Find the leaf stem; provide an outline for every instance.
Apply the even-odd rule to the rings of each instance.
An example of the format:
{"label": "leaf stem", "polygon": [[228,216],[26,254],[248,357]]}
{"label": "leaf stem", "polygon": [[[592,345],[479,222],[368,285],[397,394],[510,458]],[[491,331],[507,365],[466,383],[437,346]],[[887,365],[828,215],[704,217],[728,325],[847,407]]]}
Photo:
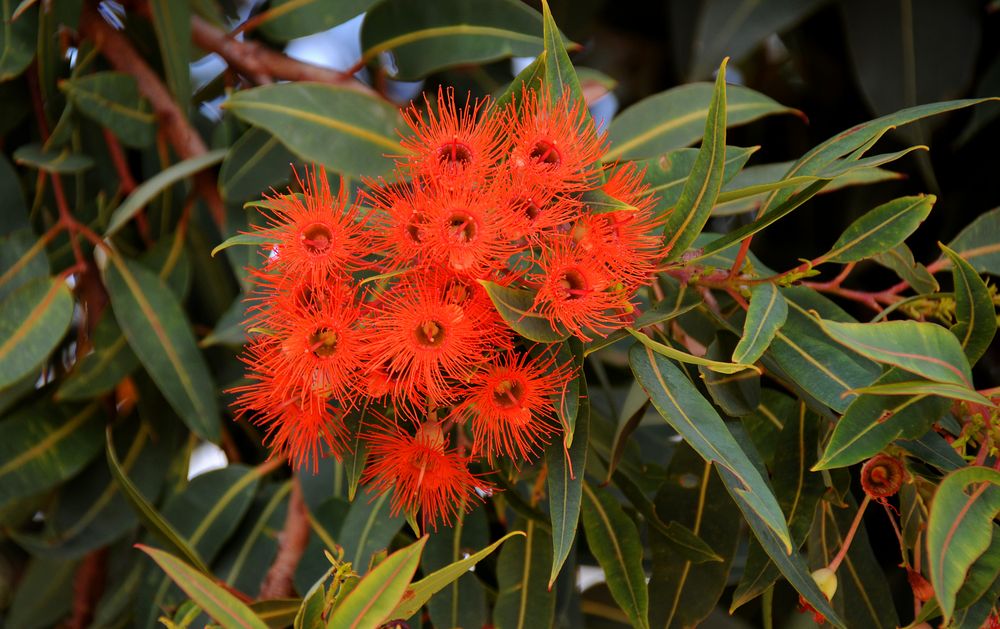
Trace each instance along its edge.
{"label": "leaf stem", "polygon": [[865,511],[871,500],[871,496],[866,495],[857,512],[850,528],[846,536],[842,541],[840,549],[837,554],[830,563],[828,567],[831,571],[836,572],[846,555],[861,523]]}

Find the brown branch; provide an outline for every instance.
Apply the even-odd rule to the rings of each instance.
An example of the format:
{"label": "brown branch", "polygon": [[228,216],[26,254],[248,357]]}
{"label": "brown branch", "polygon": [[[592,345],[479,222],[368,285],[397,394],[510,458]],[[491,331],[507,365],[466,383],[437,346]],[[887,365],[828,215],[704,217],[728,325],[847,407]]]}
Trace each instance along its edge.
{"label": "brown branch", "polygon": [[[184,113],[155,72],[140,56],[124,34],[116,30],[103,19],[92,2],[84,2],[79,25],[82,34],[93,41],[107,60],[116,70],[132,75],[137,81],[140,92],[149,100],[160,125],[175,152],[184,160],[207,153],[207,146],[187,119]],[[199,194],[208,206],[217,224],[223,228],[225,221],[225,207],[219,194],[214,175],[208,171],[203,171],[195,176],[195,184]]]}
{"label": "brown branch", "polygon": [[259,84],[270,83],[276,79],[294,81],[309,81],[341,86],[376,96],[375,92],[355,79],[349,74],[303,62],[289,57],[256,42],[237,40],[198,16],[192,16],[192,39],[197,46],[207,51],[219,54],[230,67]]}
{"label": "brown branch", "polygon": [[283,598],[294,595],[293,576],[307,545],[310,531],[308,517],[298,476],[292,479],[292,489],[284,526],[279,538],[279,550],[261,586],[259,599]]}
{"label": "brown branch", "polygon": [[90,625],[96,608],[96,604],[103,594],[105,587],[108,549],[105,547],[87,554],[77,569],[73,584],[73,596],[72,615],[63,626],[67,629],[84,629]]}

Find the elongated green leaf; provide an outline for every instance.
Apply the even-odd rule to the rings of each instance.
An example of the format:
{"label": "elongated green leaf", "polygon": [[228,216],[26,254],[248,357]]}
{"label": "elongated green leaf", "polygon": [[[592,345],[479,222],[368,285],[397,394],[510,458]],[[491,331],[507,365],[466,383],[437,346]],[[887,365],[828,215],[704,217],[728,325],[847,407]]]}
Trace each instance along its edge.
{"label": "elongated green leaf", "polygon": [[[674,207],[692,170],[699,151],[691,148],[682,148],[668,151],[657,157],[635,161],[637,168],[644,172],[643,182],[649,186],[647,194],[656,198],[655,213],[662,214]],[[725,156],[723,182],[727,182],[735,178],[749,158],[757,151],[758,147],[744,147],[727,146]]]}
{"label": "elongated green leaf", "polygon": [[55,174],[77,174],[85,171],[93,167],[94,161],[90,156],[78,153],[72,153],[67,148],[57,152],[45,150],[40,144],[27,144],[18,148],[12,156],[15,163]]}
{"label": "elongated green leaf", "polygon": [[257,29],[271,39],[284,42],[330,29],[366,11],[374,4],[376,0],[344,0],[332,3],[322,0],[273,0],[268,9],[255,17],[258,25]]}
{"label": "elongated green leaf", "polygon": [[1000,511],[1000,472],[986,467],[970,467],[950,473],[939,485],[932,503],[928,522],[927,543],[931,582],[934,586],[936,597],[946,620],[954,613],[956,596],[970,567],[990,545],[995,529],[992,521]]}
{"label": "elongated green leaf", "polygon": [[[647,98],[624,111],[612,121],[608,131],[608,137],[611,147],[603,158],[606,163],[624,159],[648,158],[672,149],[690,145],[702,137],[714,92],[712,83],[693,83],[673,88]],[[739,86],[732,86],[728,89],[727,124],[733,126],[747,123],[765,116],[784,113],[799,113],[755,91]]]}
{"label": "elongated green leaf", "polygon": [[628,332],[645,346],[661,355],[686,363],[700,365],[719,373],[732,374],[747,370],[759,372],[758,368],[751,364],[739,364],[716,361],[703,357],[695,356],[674,348],[670,346],[653,340],[645,334],[629,328]]}
{"label": "elongated green leaf", "polygon": [[149,7],[165,69],[168,84],[176,100],[181,106],[182,110],[186,111],[191,97],[191,86],[189,65],[191,42],[191,12],[188,3],[165,0],[150,0]]}
{"label": "elongated green leaf", "polygon": [[[543,54],[544,62],[544,89],[553,102],[557,101],[565,93],[569,93],[568,107],[578,103],[583,107],[584,101],[583,94],[579,79],[567,53],[565,43],[552,16],[547,0],[542,0],[544,50]],[[584,106],[584,116],[589,119],[589,114]]]}
{"label": "elongated green leaf", "polygon": [[788,552],[792,552],[792,544],[784,517],[770,488],[731,434],[723,421],[708,402],[676,366],[647,347],[638,344],[631,349],[629,357],[633,373],[649,394],[654,405],[666,421],[685,438],[700,455],[726,469],[739,481],[734,492],[741,495],[745,501],[740,507],[747,507],[760,517]]}
{"label": "elongated green leaf", "polygon": [[785,322],[788,307],[785,299],[773,284],[763,283],[755,286],[751,291],[749,307],[744,324],[743,334],[731,357],[734,363],[754,363],[760,358],[769,346],[778,330]]}
{"label": "elongated green leaf", "polygon": [[0,505],[17,498],[36,494],[57,485],[78,472],[96,455],[100,448],[100,435],[103,416],[96,401],[84,407],[77,406],[53,405],[45,400],[21,408],[0,423]]}
{"label": "elongated green leaf", "polygon": [[296,598],[284,598],[257,601],[249,605],[250,610],[263,622],[271,629],[284,629],[292,625],[303,601]]}
{"label": "elongated green leaf", "polygon": [[390,555],[361,580],[351,592],[337,606],[328,619],[326,625],[328,629],[373,629],[393,618],[392,614],[406,592],[420,561],[421,554],[428,538],[424,536],[412,544]]}
{"label": "elongated green leaf", "polygon": [[165,396],[189,428],[204,439],[215,440],[219,439],[218,408],[211,376],[204,358],[198,349],[185,315],[176,298],[156,275],[141,265],[124,259],[117,255],[112,255],[103,275],[116,318],[133,350]]}
{"label": "elongated green leaf", "polygon": [[242,245],[259,247],[271,244],[275,241],[265,234],[253,233],[241,233],[230,237],[215,247],[210,254],[214,257],[219,252],[233,246]]}
{"label": "elongated green leaf", "polygon": [[[427,590],[431,597],[426,600],[427,610],[435,627],[481,627],[488,623],[486,589],[474,573],[473,564],[467,566],[455,564],[463,563],[463,557],[468,556],[471,549],[479,549],[490,544],[489,524],[486,516],[486,509],[478,506],[467,512],[466,505],[461,506],[452,527],[440,529],[431,535],[421,559],[421,571],[429,576],[450,566],[455,567],[447,574],[443,573],[434,581],[436,590]],[[420,602],[413,599],[418,595],[415,587],[419,582],[412,584],[408,590],[415,596],[406,595],[404,602],[396,608],[394,615],[404,616],[398,611],[398,607],[405,606],[419,611]]]}
{"label": "elongated green leaf", "polygon": [[585,467],[589,445],[590,413],[589,403],[585,400],[580,406],[576,419],[573,442],[567,451],[562,440],[556,440],[546,448],[545,459],[549,469],[547,481],[550,517],[552,526],[553,559],[548,584],[549,588],[554,583],[573,546],[578,526],[581,507]]}
{"label": "elongated green leaf", "polygon": [[[671,320],[695,308],[703,302],[699,293],[687,284],[661,278],[661,282],[664,286],[664,299],[642,314],[633,322],[632,327],[637,330]],[[619,330],[605,337],[596,339],[585,346],[584,355],[588,355],[606,347],[618,341],[629,337],[630,333],[626,330]]]}
{"label": "elongated green leaf", "polygon": [[106,313],[99,321],[92,335],[93,352],[83,357],[60,386],[56,393],[56,398],[62,400],[71,400],[88,399],[109,391],[138,366],[139,360],[131,350],[112,313]]}
{"label": "elongated green leaf", "polygon": [[71,611],[73,595],[74,578],[79,562],[54,560],[49,558],[39,557],[30,559],[18,583],[18,588],[7,590],[12,594],[9,608],[5,612],[5,626],[16,627],[20,629],[42,629],[55,625]]}
{"label": "elongated green leaf", "polygon": [[12,18],[19,4],[14,0],[0,0],[0,16],[3,20],[3,28],[0,28],[0,82],[9,80],[21,74],[31,62],[35,55],[39,19],[37,7],[33,6],[24,11],[19,12],[16,19]]}
{"label": "elongated green leaf", "polygon": [[414,3],[407,0],[389,0],[380,3],[367,13],[361,33],[362,61],[367,63],[381,53],[391,52],[394,64],[394,77],[404,80],[420,79],[431,73],[454,65],[488,61],[515,56],[537,56],[543,49],[541,16],[528,6],[513,0],[443,0],[432,3]]}
{"label": "elongated green leaf", "polygon": [[588,544],[604,571],[606,580],[616,601],[629,618],[634,627],[648,628],[648,595],[642,563],[642,545],[636,525],[624,512],[616,500],[605,492],[584,483],[583,522]]}
{"label": "elongated green leaf", "polygon": [[[274,532],[282,529],[287,516],[292,480],[281,484],[264,485],[249,508],[247,517],[215,563],[215,571],[225,583],[243,592],[253,592],[260,588],[262,577],[274,562],[279,546]],[[290,615],[295,615],[295,609]]]}
{"label": "elongated green leaf", "polygon": [[652,570],[648,587],[650,601],[649,626],[665,629],[696,626],[714,609],[725,587],[732,562],[739,543],[739,519],[724,516],[727,512],[732,513],[733,504],[717,475],[712,473],[712,464],[698,455],[688,444],[681,444],[671,459],[666,478],[655,495],[656,510],[662,519],[672,519],[671,523],[686,527],[714,549],[720,561],[695,564],[658,532],[651,532]]}
{"label": "elongated green leaf", "polygon": [[410,585],[407,589],[407,593],[390,615],[391,618],[409,618],[419,610],[432,596],[458,579],[509,539],[525,535],[524,531],[514,531],[507,534],[492,544],[471,555],[437,570]]}
{"label": "elongated green leaf", "polygon": [[218,149],[177,163],[161,171],[137,187],[112,213],[105,235],[110,236],[116,233],[144,207],[165,189],[181,180],[191,176],[222,161],[229,149]]}
{"label": "elongated green leaf", "polygon": [[219,192],[227,202],[242,202],[258,196],[270,187],[287,181],[290,172],[289,165],[295,158],[275,136],[259,128],[250,128],[234,143],[222,163],[219,174]]}
{"label": "elongated green leaf", "polygon": [[335,539],[344,550],[346,560],[351,562],[356,573],[363,574],[367,571],[371,556],[377,551],[386,547],[405,522],[402,516],[391,517],[391,493],[385,493],[379,496],[364,494],[357,497],[351,505]]}
{"label": "elongated green leaf", "polygon": [[50,270],[48,259],[45,254],[45,242],[36,238],[29,228],[13,230],[0,237],[0,302],[12,292],[29,281],[49,276]]}
{"label": "elongated green leaf", "polygon": [[166,552],[142,545],[136,545],[139,549],[151,557],[170,577],[208,615],[225,629],[267,629],[267,625],[245,604],[217,583],[183,561]]}
{"label": "elongated green leaf", "polygon": [[551,343],[564,340],[570,335],[558,325],[552,322],[546,317],[533,311],[535,295],[526,290],[510,288],[484,280],[480,280],[480,284],[485,288],[498,312],[508,324],[519,334],[530,340],[543,343]]}
{"label": "elongated green leaf", "polygon": [[265,129],[280,139],[287,148],[304,160],[318,163],[343,174],[373,176],[386,173],[392,168],[392,160],[385,159],[385,154],[398,155],[403,152],[397,141],[396,129],[402,127],[397,109],[383,101],[347,88],[311,83],[287,83],[259,87],[237,92],[223,106],[245,122]]}
{"label": "elongated green leaf", "polygon": [[547,627],[551,625],[554,612],[555,596],[547,587],[548,576],[551,570],[552,546],[549,535],[532,519],[515,522],[514,529],[523,529],[525,537],[515,537],[508,542],[501,551],[497,564],[498,594],[493,613],[493,623],[496,629],[527,629],[531,627]]}
{"label": "elongated green leaf", "polygon": [[929,213],[936,199],[934,195],[919,195],[907,197],[902,197],[876,207],[855,221],[847,228],[828,253],[823,256],[833,262],[853,262],[885,252],[902,243],[909,235],[913,233]]}
{"label": "elongated green leaf", "polygon": [[971,264],[954,251],[943,245],[939,245],[952,263],[952,271],[956,309],[956,322],[950,329],[960,341],[970,364],[974,364],[985,353],[992,341],[997,329],[997,316],[989,289]]}
{"label": "elongated green leaf", "polygon": [[[926,394],[902,397],[866,393],[854,399],[836,425],[820,461],[816,463],[815,469],[826,469],[851,465],[876,454],[897,438],[917,438],[946,412],[949,403],[946,398]],[[898,369],[891,369],[871,386],[864,389],[870,391],[886,385],[906,383],[912,376]],[[930,381],[922,381],[930,385]]]}
{"label": "elongated green leaf", "polygon": [[890,364],[933,381],[971,386],[971,371],[958,340],[946,329],[935,324],[912,321],[890,321],[871,324],[845,323],[820,319],[819,324],[830,337],[849,348],[875,361]]}
{"label": "elongated green leaf", "polygon": [[73,78],[60,84],[60,88],[65,92],[78,110],[101,125],[109,129],[126,145],[140,148],[150,145],[155,138],[156,120],[148,102],[139,93],[137,81],[132,75],[116,72],[99,72],[78,78]]}
{"label": "elongated green leaf", "polygon": [[29,282],[5,298],[0,304],[0,388],[11,385],[34,370],[38,369],[63,338],[71,322],[73,311],[73,299],[67,284],[62,279],[46,277]]}
{"label": "elongated green leaf", "polygon": [[153,534],[172,552],[182,557],[191,565],[206,574],[211,573],[198,553],[184,538],[150,503],[126,475],[114,449],[111,427],[106,429],[106,454],[109,468],[113,477],[143,523],[149,531]]}
{"label": "elongated green leaf", "polygon": [[995,208],[982,214],[966,227],[947,245],[966,260],[978,271],[1000,276],[1000,243],[997,242],[996,235],[1000,227],[1000,208]]}
{"label": "elongated green leaf", "polygon": [[666,260],[676,260],[683,254],[701,231],[710,216],[723,183],[727,116],[726,87],[726,59],[721,63],[706,118],[703,140],[693,167],[674,209],[668,217],[664,229]]}
{"label": "elongated green leaf", "polygon": [[939,286],[935,278],[924,265],[916,262],[912,252],[905,244],[900,244],[891,249],[872,257],[873,261],[894,271],[901,279],[905,281],[920,295],[939,291]]}

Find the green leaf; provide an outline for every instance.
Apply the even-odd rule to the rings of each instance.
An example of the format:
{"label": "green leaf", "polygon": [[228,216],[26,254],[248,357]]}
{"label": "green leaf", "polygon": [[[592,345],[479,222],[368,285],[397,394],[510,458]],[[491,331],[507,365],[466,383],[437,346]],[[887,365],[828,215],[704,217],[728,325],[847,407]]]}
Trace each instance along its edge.
{"label": "green leaf", "polygon": [[679,368],[647,347],[637,344],[630,351],[629,358],[633,373],[649,394],[654,405],[666,421],[703,457],[728,470],[738,481],[733,493],[742,496],[745,502],[741,507],[758,515],[789,553],[792,549],[791,539],[779,506],[771,490],[709,402],[700,394]]}
{"label": "green leaf", "polygon": [[382,53],[391,52],[395,71],[392,78],[403,80],[415,80],[451,66],[496,60],[514,56],[533,57],[542,52],[541,16],[527,5],[513,0],[441,0],[431,3],[415,3],[408,0],[388,0],[378,4],[366,14],[361,33],[362,62],[367,63]]}
{"label": "green leaf", "polygon": [[88,155],[73,153],[67,148],[57,152],[50,152],[45,150],[42,145],[33,143],[24,145],[13,152],[13,159],[15,163],[55,174],[78,174],[90,169],[94,164],[94,160]]}
{"label": "green leaf", "polygon": [[918,294],[927,294],[936,292],[940,289],[937,281],[924,265],[916,262],[912,252],[906,245],[901,243],[895,247],[872,257],[872,261],[891,269],[903,280],[907,282]]}
{"label": "green leaf", "polygon": [[80,359],[68,377],[64,379],[55,395],[57,400],[76,400],[89,399],[109,391],[138,366],[139,360],[131,350],[111,312],[104,314],[99,321],[91,337],[93,351]]}
{"label": "green leaf", "polygon": [[552,562],[552,546],[548,533],[541,529],[538,523],[530,520],[521,520],[514,524],[514,530],[523,529],[525,537],[516,537],[506,543],[499,556],[497,568],[498,590],[496,603],[493,612],[493,625],[498,629],[527,629],[531,627],[549,627],[552,623],[555,601],[555,592],[548,589],[547,584]]}
{"label": "green leaf", "polygon": [[719,373],[732,374],[747,370],[751,370],[759,373],[759,369],[752,364],[740,364],[717,361],[702,357],[692,355],[662,343],[653,340],[644,333],[628,328],[628,332],[638,340],[646,347],[661,355],[681,362],[703,366]]}
{"label": "green leaf", "polygon": [[404,523],[404,518],[400,516],[391,517],[391,493],[384,493],[379,496],[364,494],[357,497],[351,505],[335,539],[344,551],[344,559],[351,562],[356,573],[363,574],[367,571],[371,556],[378,550],[387,547]]}
{"label": "green leaf", "polygon": [[[650,309],[641,313],[631,326],[638,330],[671,320],[695,308],[703,302],[699,293],[688,284],[661,276],[660,282],[664,287],[664,298]],[[618,330],[606,337],[593,340],[585,346],[584,355],[586,356],[630,336],[628,330]]]}
{"label": "green leaf", "polygon": [[109,257],[109,264],[104,270],[104,278],[115,316],[133,350],[174,409],[189,428],[204,439],[214,441],[219,438],[218,407],[211,375],[204,358],[198,348],[185,314],[176,298],[157,275],[139,264],[125,259],[116,254]]}
{"label": "green leaf", "polygon": [[0,302],[12,292],[29,281],[50,276],[50,268],[48,259],[45,253],[45,241],[36,238],[30,229],[16,229],[0,237]]}
{"label": "green leaf", "polygon": [[218,149],[177,163],[159,172],[138,186],[112,213],[105,235],[110,237],[118,231],[144,207],[170,186],[205,169],[221,162],[227,153],[229,149]]}
{"label": "green leaf", "polygon": [[[916,438],[928,430],[947,410],[949,403],[945,398],[925,394],[903,397],[898,397],[865,393],[854,399],[836,425],[822,456],[814,469],[827,469],[852,465],[876,454],[897,438]],[[864,389],[868,391],[887,385],[904,383],[912,376],[898,369],[891,369],[871,386]]]}
{"label": "green leaf", "polygon": [[724,59],[720,67],[705,122],[703,141],[689,177],[673,210],[668,216],[664,229],[666,261],[678,259],[695,239],[708,220],[722,186],[726,151],[725,147],[727,118],[726,85],[725,80],[727,59]]}
{"label": "green leaf", "polygon": [[[669,150],[689,145],[702,138],[715,90],[711,83],[691,83],[651,96],[628,108],[613,120],[608,130],[608,137],[611,147],[602,159],[606,162],[627,159],[648,158]],[[737,126],[770,115],[788,113],[801,114],[796,110],[783,106],[770,98],[747,88],[733,85],[728,88],[726,125]]]}
{"label": "green leaf", "polygon": [[10,607],[5,614],[5,626],[16,627],[20,629],[44,629],[56,625],[70,613],[72,606],[75,576],[79,563],[75,561],[61,561],[37,557],[30,559],[16,587],[6,590],[11,598]]}
{"label": "green leaf", "polygon": [[649,626],[675,628],[697,626],[715,607],[724,589],[739,542],[740,519],[732,515],[733,505],[717,475],[712,473],[712,462],[702,459],[688,444],[680,444],[671,460],[666,479],[655,495],[656,510],[662,519],[671,518],[678,525],[687,527],[718,553],[720,561],[695,564],[671,544],[657,531],[650,531],[650,545],[652,552],[652,570],[648,586],[649,598],[653,602],[649,610]]}
{"label": "green leaf", "polygon": [[182,557],[191,565],[206,574],[211,573],[197,552],[171,524],[155,508],[145,497],[127,476],[115,451],[110,425],[106,431],[106,454],[108,465],[113,477],[147,529],[151,533],[172,552]]}
{"label": "green leaf", "polygon": [[228,238],[213,249],[211,253],[213,257],[219,252],[234,246],[242,245],[260,247],[270,245],[274,243],[274,239],[265,234],[257,233],[240,233]]}
{"label": "green leaf", "polygon": [[3,28],[0,28],[0,82],[7,81],[20,75],[28,66],[34,58],[35,54],[39,20],[37,7],[31,7],[25,12],[19,12],[17,19],[13,19],[17,5],[14,0],[2,0],[0,15],[3,20]]}
{"label": "green leaf", "polygon": [[258,30],[270,39],[281,42],[285,42],[331,29],[368,10],[377,0],[344,0],[332,3],[322,0],[273,0],[267,10],[255,16]]}
{"label": "green leaf", "polygon": [[829,300],[806,288],[796,287],[781,289],[789,306],[786,321],[765,354],[765,363],[775,365],[793,382],[809,395],[838,412],[843,412],[851,401],[855,389],[868,385],[878,376],[879,370],[876,364],[825,336],[816,318],[808,314],[807,309],[819,310],[823,317],[849,321],[853,320]]}
{"label": "green leaf", "polygon": [[227,202],[242,202],[256,197],[269,188],[287,181],[290,170],[289,165],[295,158],[284,146],[278,138],[262,129],[251,127],[234,143],[222,163],[219,174],[219,192]]}
{"label": "green leaf", "polygon": [[421,571],[429,576],[452,565],[450,572],[440,574],[434,581],[434,588],[421,587],[419,597],[416,587],[419,581],[408,588],[409,593],[393,613],[396,617],[407,617],[399,609],[404,606],[417,612],[425,602],[434,626],[445,627],[481,627],[487,623],[487,604],[485,588],[471,569],[477,560],[470,563],[463,560],[470,550],[488,545],[490,541],[489,525],[486,515],[486,508],[477,506],[466,513],[467,504],[461,506],[452,527],[443,527],[430,536],[421,561]]}
{"label": "green leaf", "polygon": [[[761,395],[761,374],[753,370],[747,370],[733,374],[721,374],[699,365],[698,370],[712,401],[729,417],[742,417],[752,413],[759,407]],[[735,350],[740,338],[726,330],[717,330],[706,351],[705,357],[714,360],[728,360]]]}
{"label": "green leaf", "polygon": [[386,621],[392,619],[393,612],[404,596],[418,566],[423,549],[428,539],[426,535],[414,543],[390,555],[361,580],[356,586],[335,608],[328,619],[326,625],[328,629],[375,629]]}
{"label": "green leaf", "polygon": [[100,450],[100,432],[104,418],[98,403],[94,402],[84,407],[73,405],[55,405],[43,400],[19,409],[0,423],[0,504],[5,504],[16,498],[37,494],[59,484],[79,472]]}
{"label": "green leaf", "polygon": [[940,482],[931,505],[927,535],[928,564],[936,598],[947,621],[955,611],[955,599],[969,569],[990,545],[995,529],[992,521],[1000,511],[1000,472],[986,467],[970,467],[952,472]]}
{"label": "green leaf", "polygon": [[579,79],[567,53],[565,43],[553,18],[547,0],[542,0],[544,52],[544,76],[543,85],[550,99],[554,102],[559,100],[567,91],[570,95],[568,106],[573,107],[576,103],[584,107],[582,114],[589,120],[589,113],[584,104],[583,94]]}
{"label": "green leaf", "polygon": [[479,280],[480,284],[485,288],[498,312],[511,328],[520,335],[530,340],[543,343],[552,343],[565,340],[569,335],[559,324],[551,321],[543,315],[533,312],[535,297],[530,291],[506,287],[486,280]]}
{"label": "green leaf", "polygon": [[1000,275],[1000,242],[997,242],[996,235],[1000,229],[1000,208],[995,208],[982,214],[966,227],[947,245],[980,272]]}
{"label": "green leaf", "polygon": [[989,347],[997,331],[997,315],[989,289],[983,280],[972,266],[954,251],[943,245],[939,245],[952,263],[952,271],[956,309],[955,312],[956,322],[950,329],[959,340],[970,364],[975,364],[983,355]]}
{"label": "green leaf", "polygon": [[583,522],[589,548],[597,559],[605,574],[606,581],[615,600],[626,614],[634,627],[648,628],[648,594],[642,562],[642,545],[636,525],[624,512],[618,502],[605,491],[597,490],[584,482]]}
{"label": "green leaf", "polygon": [[0,304],[0,388],[9,386],[28,374],[38,369],[60,342],[71,324],[74,306],[72,294],[63,279],[47,277],[31,281],[9,295]]}
{"label": "green leaf", "polygon": [[422,579],[412,583],[407,589],[407,594],[390,615],[391,618],[408,618],[417,613],[422,606],[430,600],[432,596],[468,573],[470,569],[496,550],[500,546],[509,539],[525,535],[524,531],[512,531],[490,545],[477,552],[443,567],[429,574]]}
{"label": "green leaf", "polygon": [[163,62],[167,81],[176,102],[180,104],[182,111],[187,111],[191,95],[190,69],[189,64],[191,57],[191,11],[188,3],[169,0],[149,0],[149,9]]}
{"label": "green leaf", "polygon": [[385,155],[399,155],[403,152],[397,140],[397,131],[402,125],[397,109],[384,101],[348,88],[314,83],[285,83],[238,91],[222,106],[246,122],[264,129],[281,139],[287,148],[304,160],[319,163],[342,174],[374,176],[391,172],[392,162]]}
{"label": "green leaf", "polygon": [[[681,148],[668,151],[657,157],[635,161],[636,167],[643,172],[643,183],[649,186],[647,194],[656,198],[655,213],[664,214],[676,205],[687,179],[691,173],[699,151],[691,148]],[[724,182],[732,180],[751,156],[757,151],[758,147],[744,147],[726,146],[723,178]]]}
{"label": "green leaf", "polygon": [[155,140],[156,120],[148,102],[140,95],[137,82],[132,75],[109,71],[91,74],[76,78],[72,78],[61,83],[60,87],[79,111],[99,124],[113,132],[125,145],[140,148],[148,146]]}
{"label": "green leaf", "polygon": [[303,601],[296,598],[287,598],[283,599],[273,599],[256,601],[249,605],[250,610],[271,629],[284,629],[292,625]]}
{"label": "green leaf", "polygon": [[858,261],[887,251],[899,245],[916,230],[929,213],[936,199],[934,195],[918,195],[906,197],[902,197],[878,206],[855,221],[846,229],[827,254],[822,257],[830,261],[844,263]]}
{"label": "green leaf", "polygon": [[754,285],[751,291],[749,306],[743,328],[743,334],[731,357],[734,363],[755,363],[763,354],[771,343],[776,333],[786,320],[788,307],[786,301],[775,285],[768,283]]}
{"label": "green leaf", "polygon": [[955,384],[961,386],[971,387],[971,371],[958,340],[945,328],[931,323],[911,321],[891,321],[875,323],[845,323],[818,319],[819,326],[834,340],[870,359],[895,366],[933,381]]}
{"label": "green leaf", "polygon": [[555,440],[545,449],[545,460],[548,466],[547,486],[549,497],[549,509],[552,528],[553,558],[547,587],[551,588],[570,553],[575,539],[580,515],[585,469],[589,445],[590,413],[589,403],[584,400],[577,414],[572,444],[567,451],[563,440]]}
{"label": "green leaf", "polygon": [[207,614],[225,629],[267,629],[267,625],[245,604],[225,589],[199,571],[192,568],[183,561],[166,552],[139,544],[137,548],[151,557],[170,578]]}
{"label": "green leaf", "polygon": [[[279,485],[269,484],[263,486],[248,510],[248,515],[214,564],[216,572],[225,583],[243,592],[254,592],[260,589],[262,577],[274,562],[279,546],[275,533],[283,528],[288,510],[292,481],[287,481]],[[299,607],[297,603],[291,613],[292,618]],[[271,626],[268,618],[261,616]]]}
{"label": "green leaf", "polygon": [[[26,204],[19,176],[5,155],[0,157],[0,198],[5,199],[5,209],[0,218],[0,235],[7,236],[17,231],[22,230],[30,231],[31,227],[28,218],[28,208]],[[0,266],[4,273],[7,267]],[[0,281],[0,287],[4,283]],[[20,256],[12,259],[17,260]]]}

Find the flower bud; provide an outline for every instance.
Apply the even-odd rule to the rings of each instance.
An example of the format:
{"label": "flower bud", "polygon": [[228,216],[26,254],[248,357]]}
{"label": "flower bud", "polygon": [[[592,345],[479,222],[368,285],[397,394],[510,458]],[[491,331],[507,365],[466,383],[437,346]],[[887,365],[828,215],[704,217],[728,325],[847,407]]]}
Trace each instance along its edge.
{"label": "flower bud", "polygon": [[834,571],[828,568],[822,568],[812,572],[811,576],[826,598],[832,600],[838,585],[836,574]]}
{"label": "flower bud", "polygon": [[861,471],[861,481],[862,487],[866,494],[875,500],[882,501],[898,492],[906,477],[906,473],[902,462],[896,458],[882,453],[866,461]]}
{"label": "flower bud", "polygon": [[907,569],[907,577],[916,599],[922,602],[926,602],[934,596],[934,589],[930,582],[918,572],[911,569]]}

